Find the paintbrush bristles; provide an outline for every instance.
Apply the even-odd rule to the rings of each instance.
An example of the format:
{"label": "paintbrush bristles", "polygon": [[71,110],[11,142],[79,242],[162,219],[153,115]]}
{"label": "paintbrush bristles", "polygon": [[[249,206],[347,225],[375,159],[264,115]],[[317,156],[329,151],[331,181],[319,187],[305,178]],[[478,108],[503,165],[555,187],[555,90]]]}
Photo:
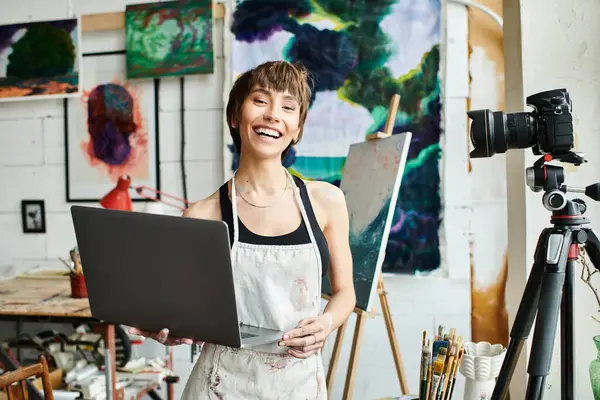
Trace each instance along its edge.
{"label": "paintbrush bristles", "polygon": [[421,364],[419,370],[420,377],[419,388],[419,400],[452,400],[453,391],[456,379],[456,376],[464,354],[463,340],[462,336],[458,335],[455,327],[444,332],[444,325],[438,325],[433,334],[433,339],[426,338],[426,331],[423,331]]}
{"label": "paintbrush bristles", "polygon": [[436,360],[433,364],[433,372],[438,375],[441,374],[444,368],[444,362],[440,360]]}
{"label": "paintbrush bristles", "polygon": [[446,347],[441,347],[438,351],[438,359],[442,358],[440,359],[444,360],[448,352]]}

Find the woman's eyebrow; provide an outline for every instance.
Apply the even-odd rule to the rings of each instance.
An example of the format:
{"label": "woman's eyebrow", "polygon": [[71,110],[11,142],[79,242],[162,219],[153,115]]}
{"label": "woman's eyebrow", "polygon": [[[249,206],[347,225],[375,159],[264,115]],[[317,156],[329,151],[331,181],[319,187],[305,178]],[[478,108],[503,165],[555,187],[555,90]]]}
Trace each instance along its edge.
{"label": "woman's eyebrow", "polygon": [[[272,95],[272,92],[266,89],[262,88],[256,88],[251,91],[251,93],[253,93],[257,92],[270,96]],[[286,100],[291,100],[297,102],[298,102],[298,100],[295,96],[291,95],[288,95],[284,96],[285,101]]]}

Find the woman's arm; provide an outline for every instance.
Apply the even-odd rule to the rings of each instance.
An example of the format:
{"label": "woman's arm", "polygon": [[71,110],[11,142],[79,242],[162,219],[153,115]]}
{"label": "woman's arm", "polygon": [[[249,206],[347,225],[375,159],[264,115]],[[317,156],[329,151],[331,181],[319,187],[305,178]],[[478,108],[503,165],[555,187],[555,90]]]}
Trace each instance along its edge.
{"label": "woman's arm", "polygon": [[327,224],[324,230],[324,234],[327,240],[330,253],[330,259],[329,278],[332,290],[332,295],[325,308],[324,313],[332,313],[332,324],[330,328],[330,332],[336,329],[345,322],[355,307],[356,301],[353,279],[353,265],[349,242],[349,217],[344,194],[340,189],[332,185],[322,190],[328,199],[327,216]]}
{"label": "woman's arm", "polygon": [[290,354],[300,358],[305,358],[317,352],[323,346],[327,336],[345,322],[355,307],[356,301],[353,279],[353,271],[352,258],[349,243],[349,217],[344,194],[339,188],[324,182],[311,182],[313,206],[317,214],[317,218],[325,221],[323,232],[326,238],[330,255],[329,278],[331,283],[332,293],[322,315],[301,320],[297,328],[285,334],[280,345],[291,347]]}

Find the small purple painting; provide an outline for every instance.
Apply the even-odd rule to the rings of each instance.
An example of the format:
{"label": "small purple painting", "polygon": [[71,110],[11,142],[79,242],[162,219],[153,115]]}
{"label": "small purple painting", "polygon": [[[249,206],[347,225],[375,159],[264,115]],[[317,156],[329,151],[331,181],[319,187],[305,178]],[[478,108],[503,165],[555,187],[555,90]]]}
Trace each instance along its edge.
{"label": "small purple painting", "polygon": [[[120,176],[126,175],[130,177],[135,185],[143,185],[158,189],[157,120],[155,93],[155,83],[151,81],[128,82],[125,76],[125,56],[121,54],[84,56],[84,63],[91,73],[85,75],[83,86],[83,94],[80,99],[69,101],[66,112],[68,121],[67,132],[68,201],[97,201],[113,188]],[[133,200],[141,200],[138,194],[132,193]]]}

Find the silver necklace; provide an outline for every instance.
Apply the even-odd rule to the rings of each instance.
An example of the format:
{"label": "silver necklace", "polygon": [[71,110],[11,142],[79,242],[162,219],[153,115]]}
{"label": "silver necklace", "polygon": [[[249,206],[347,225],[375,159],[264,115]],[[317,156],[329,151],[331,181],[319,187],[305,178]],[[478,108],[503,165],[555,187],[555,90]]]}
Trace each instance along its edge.
{"label": "silver necklace", "polygon": [[268,208],[272,206],[281,200],[283,197],[288,188],[289,179],[288,178],[286,174],[286,185],[280,197],[270,204],[266,205],[258,205],[251,202],[247,200],[239,189],[240,188],[236,188],[237,192],[239,193],[241,198],[248,204],[256,208]]}

